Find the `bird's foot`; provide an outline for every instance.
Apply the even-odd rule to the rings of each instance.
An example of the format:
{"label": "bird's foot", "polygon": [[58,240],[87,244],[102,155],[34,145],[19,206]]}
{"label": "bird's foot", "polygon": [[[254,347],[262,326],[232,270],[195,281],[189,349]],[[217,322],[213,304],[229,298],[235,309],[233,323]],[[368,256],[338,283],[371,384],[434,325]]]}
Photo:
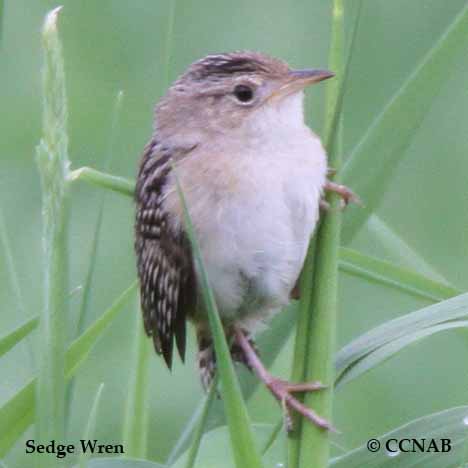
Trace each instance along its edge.
{"label": "bird's foot", "polygon": [[327,388],[319,382],[299,383],[292,383],[272,376],[266,369],[251,345],[248,339],[240,329],[236,329],[235,338],[237,343],[244,353],[246,362],[253,371],[264,383],[273,395],[281,404],[283,408],[285,417],[285,427],[289,432],[293,429],[290,411],[294,410],[322,429],[335,431],[334,427],[325,419],[320,416],[293,396],[294,393],[315,391]]}
{"label": "bird's foot", "polygon": [[288,433],[294,429],[291,414],[291,409],[300,414],[317,426],[323,429],[335,431],[334,427],[325,419],[320,416],[314,411],[302,403],[292,395],[295,393],[301,393],[317,391],[327,388],[321,382],[297,383],[292,383],[269,375],[270,378],[265,381],[266,386],[275,397],[282,405],[284,416],[284,424]]}
{"label": "bird's foot", "polygon": [[[354,193],[351,189],[344,185],[338,184],[334,182],[327,180],[324,187],[325,191],[331,191],[337,193],[341,198],[341,208],[343,209],[351,203],[354,203],[358,205],[363,206],[363,204],[359,196]],[[325,201],[323,202],[328,206],[324,206],[326,210],[329,209],[329,204]],[[321,207],[324,208],[324,207],[321,203]]]}

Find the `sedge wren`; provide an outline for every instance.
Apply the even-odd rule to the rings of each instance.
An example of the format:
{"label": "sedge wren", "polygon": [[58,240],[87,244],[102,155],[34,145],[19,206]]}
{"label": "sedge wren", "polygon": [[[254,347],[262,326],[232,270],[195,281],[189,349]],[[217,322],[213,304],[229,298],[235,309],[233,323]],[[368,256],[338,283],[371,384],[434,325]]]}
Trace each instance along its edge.
{"label": "sedge wren", "polygon": [[154,133],[143,154],[139,169],[136,191],[135,245],[145,331],[152,338],[157,352],[171,369],[174,340],[183,361],[185,352],[186,320],[195,324],[199,348],[198,361],[203,386],[208,387],[217,367],[207,315],[198,288],[198,275],[183,221],[183,211],[176,184],[175,172],[185,197],[209,280],[234,360],[243,362],[263,380],[273,394],[288,407],[299,411],[321,427],[330,428],[329,424],[292,396],[293,392],[320,389],[320,383],[291,384],[270,375],[262,365],[253,343],[253,334],[271,317],[291,300],[306,254],[308,243],[318,219],[322,193],[327,188],[339,192],[347,202],[352,196],[352,191],[327,181],[326,154],[319,138],[305,125],[303,115],[303,90],[306,86],[332,77],[334,73],[324,70],[293,70],[283,61],[255,52],[236,52],[208,56],[194,63],[171,87],[156,108]]}

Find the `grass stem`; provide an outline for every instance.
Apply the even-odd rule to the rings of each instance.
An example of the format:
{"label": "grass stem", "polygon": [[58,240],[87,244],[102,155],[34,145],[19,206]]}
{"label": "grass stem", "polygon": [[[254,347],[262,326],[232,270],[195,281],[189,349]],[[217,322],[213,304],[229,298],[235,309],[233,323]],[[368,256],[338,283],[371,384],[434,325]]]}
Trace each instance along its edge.
{"label": "grass stem", "polygon": [[[305,376],[306,381],[318,380],[329,387],[319,392],[308,393],[305,397],[305,403],[326,419],[330,420],[332,415],[333,382],[334,368],[333,354],[335,346],[338,275],[338,257],[340,238],[341,216],[337,194],[328,194],[327,200],[332,208],[324,217],[319,227],[316,238],[316,250],[310,306],[311,317],[308,331],[307,350],[307,361]],[[337,75],[337,79],[330,83],[327,89],[327,99],[324,140],[327,144],[329,163],[339,174],[341,152],[340,139],[341,122],[336,113],[343,79],[344,21],[343,0],[334,0],[332,11],[333,22],[329,66]],[[302,422],[302,429],[300,435],[298,464],[299,468],[324,468],[328,466],[329,454],[329,433],[313,425]]]}
{"label": "grass stem", "polygon": [[133,357],[131,364],[131,370],[132,374],[129,381],[126,413],[124,422],[123,437],[123,442],[126,449],[126,456],[137,458],[146,458],[147,445],[148,439],[148,405],[149,389],[148,384],[149,360],[151,343],[143,333],[142,315],[140,311],[139,298],[137,298],[135,310],[136,316],[135,330],[134,333],[135,339]]}
{"label": "grass stem", "polygon": [[[40,443],[46,443],[51,440],[64,440],[65,376],[65,350],[68,314],[68,256],[67,236],[68,214],[68,186],[67,177],[69,169],[65,80],[61,46],[57,29],[57,19],[60,8],[56,8],[49,13],[45,20],[42,35],[44,55],[43,78],[43,136],[37,150],[37,160],[42,184],[44,272],[44,291],[45,303],[40,316],[39,367],[36,392],[36,440]],[[37,455],[37,467],[51,468],[58,465],[57,458]]]}
{"label": "grass stem", "polygon": [[94,185],[112,190],[113,191],[132,197],[134,193],[134,182],[119,176],[112,175],[87,167],[81,167],[81,168],[71,171],[69,175],[69,181],[83,180]]}

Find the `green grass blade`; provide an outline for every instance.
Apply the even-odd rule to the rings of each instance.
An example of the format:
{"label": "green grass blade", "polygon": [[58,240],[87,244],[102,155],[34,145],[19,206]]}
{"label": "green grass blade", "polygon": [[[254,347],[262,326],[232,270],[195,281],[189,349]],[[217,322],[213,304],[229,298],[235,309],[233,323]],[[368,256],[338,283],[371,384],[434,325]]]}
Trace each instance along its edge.
{"label": "green grass blade", "polygon": [[82,180],[102,188],[105,188],[110,190],[130,197],[134,196],[135,183],[131,180],[118,176],[111,175],[88,167],[83,167],[78,169],[71,171],[69,177],[70,181]]}
{"label": "green grass blade", "polygon": [[136,316],[134,335],[135,340],[134,344],[135,348],[133,354],[133,358],[130,365],[131,377],[129,380],[127,404],[123,428],[123,439],[126,456],[137,458],[146,458],[148,438],[148,419],[149,415],[148,408],[149,389],[148,384],[149,360],[150,352],[152,349],[151,343],[145,335],[143,329],[142,314],[140,311],[140,303],[137,299],[135,308]]}
{"label": "green grass blade", "polygon": [[[35,412],[35,396],[36,379],[33,379],[20,390],[0,408],[0,457],[4,456],[16,441],[31,424],[32,424]],[[85,361],[93,347],[99,338],[106,330],[117,316],[129,299],[135,293],[137,286],[136,280],[128,289],[123,292],[110,308],[105,311],[100,318],[95,321],[82,335],[71,344],[65,356],[65,373],[66,379],[70,379]]]}
{"label": "green grass blade", "polygon": [[[305,404],[313,408],[321,416],[327,419],[331,419],[333,391],[333,355],[335,344],[337,304],[338,254],[341,225],[341,216],[338,197],[334,194],[329,194],[327,199],[332,209],[324,217],[319,227],[316,237],[316,250],[314,270],[313,289],[311,295],[309,312],[311,316],[305,356],[307,360],[305,381],[319,380],[329,387],[325,390],[305,395]],[[344,5],[342,0],[334,0],[332,8],[332,36],[330,50],[329,67],[336,72],[338,77],[327,89],[327,99],[325,128],[327,132],[324,138],[328,145],[329,166],[337,170],[337,181],[339,182],[339,171],[341,164],[341,121],[334,125],[335,119],[340,119],[341,94],[345,76],[344,55]],[[329,436],[327,432],[307,422],[301,421],[298,459],[289,458],[291,467],[308,468],[314,467],[321,468],[328,466],[329,450]]]}
{"label": "green grass blade", "polygon": [[[10,244],[3,212],[0,208],[0,242],[2,246],[6,263],[8,275],[11,281],[11,285],[19,315],[26,320],[27,316],[17,272]],[[31,340],[27,339],[27,347],[31,363],[34,364],[34,357]]]}
{"label": "green grass blade", "polygon": [[[231,440],[229,427],[224,425],[204,433],[202,438],[194,468],[199,468],[236,468],[235,460],[230,456],[231,448]],[[285,443],[278,449],[278,441],[267,453],[264,460],[264,466],[270,468],[279,468],[279,462],[285,459]],[[262,447],[266,445],[268,436],[271,434],[272,425],[268,424],[253,424],[252,427],[257,447]],[[188,453],[186,453],[174,464],[170,468],[186,468],[187,458]],[[274,456],[275,463],[271,463]]]}
{"label": "green grass blade", "polygon": [[[461,461],[464,457],[464,444],[466,440],[468,430],[467,426],[468,406],[460,406],[421,417],[412,421],[377,438],[380,443],[381,449],[373,454],[366,444],[331,460],[331,468],[361,468],[365,467],[392,468],[424,468],[461,467],[465,465]],[[443,453],[430,450],[416,453],[394,452],[391,457],[385,447],[386,442],[392,439],[397,441],[408,440],[426,440],[428,444],[433,438],[440,444],[443,438],[450,440],[451,450]],[[393,451],[398,448],[390,443],[389,449]]]}
{"label": "green grass blade", "polygon": [[439,39],[394,95],[368,129],[351,153],[343,169],[343,182],[353,187],[365,202],[365,207],[356,211],[345,227],[343,233],[344,245],[348,244],[380,202],[385,193],[385,187],[391,178],[389,176],[401,158],[427,113],[442,84],[450,77],[449,71],[456,59],[463,60],[468,43],[468,5],[467,3]]}
{"label": "green grass blade", "polygon": [[167,458],[166,463],[167,466],[172,466],[179,458],[190,445],[198,426],[200,419],[205,407],[206,399],[200,401],[189,420],[187,424],[186,424],[177,441],[172,448]]}
{"label": "green grass blade", "polygon": [[[77,321],[75,337],[82,334],[85,326],[86,319],[90,313],[90,309],[95,268],[97,263],[99,242],[103,218],[105,201],[105,192],[101,197],[90,251],[88,269],[86,274],[82,292],[82,299]],[[106,160],[104,164],[105,169],[107,172],[111,164],[114,152],[113,149],[116,131],[119,119],[120,111],[124,94],[120,90],[117,94],[112,114],[113,115],[109,134]],[[73,400],[75,389],[75,381],[72,380],[67,390],[66,399],[66,411],[67,421],[70,421],[71,405]]]}
{"label": "green grass blade", "polygon": [[[77,322],[77,337],[83,332],[86,318],[88,314],[91,301],[91,293],[94,276],[95,267],[98,256],[98,247],[102,224],[105,200],[105,196],[102,195],[99,206],[91,247],[89,258],[90,258],[88,268],[85,279],[82,292],[82,300]],[[122,91],[118,91],[112,113],[112,121],[108,140],[108,147],[106,159],[104,166],[107,173],[109,170],[114,152],[114,144],[115,136],[120,114],[120,111],[124,95]]]}
{"label": "green grass blade", "polygon": [[38,317],[33,317],[17,327],[17,328],[1,337],[0,338],[0,357],[5,354],[23,339],[29,335],[29,333],[37,327],[39,321]]}
{"label": "green grass blade", "polygon": [[265,455],[270,449],[274,443],[284,430],[284,419],[282,416],[281,418],[271,429],[270,435],[269,436],[266,441],[262,447],[261,452],[262,456],[266,456]]}
{"label": "green grass blade", "polygon": [[[91,293],[97,256],[99,236],[101,230],[103,215],[104,200],[101,200],[101,202],[97,218],[90,252],[88,269],[82,291],[82,300],[78,316],[76,328],[76,336],[82,335],[84,328],[87,315],[88,317],[91,300]],[[73,379],[69,385],[66,392],[66,418],[69,424],[70,422],[71,406],[74,398],[75,388],[75,382]]]}
{"label": "green grass blade", "polygon": [[468,317],[468,293],[460,295],[421,309],[387,322],[362,335],[341,349],[337,355],[336,360],[336,373],[337,377],[336,382],[339,383],[346,373],[364,357],[391,342],[425,329],[449,322],[457,321],[462,319]]}
{"label": "green grass blade", "polygon": [[206,426],[208,415],[216,392],[218,380],[216,376],[213,381],[210,389],[205,399],[200,417],[196,427],[194,431],[192,443],[189,450],[188,455],[187,462],[185,468],[194,468],[196,460],[204,430]]}
{"label": "green grass blade", "polygon": [[[68,313],[68,264],[67,259],[68,191],[67,176],[69,168],[67,126],[67,113],[64,68],[60,42],[57,30],[57,19],[60,8],[56,8],[49,13],[45,20],[42,35],[44,55],[43,80],[43,136],[37,151],[37,160],[42,182],[44,271],[45,285],[45,304],[40,317],[39,370],[36,392],[36,441],[43,443],[54,439],[63,441],[65,426],[65,393],[64,360]],[[57,465],[58,461],[47,457],[37,456],[37,467],[46,466],[50,468]]]}
{"label": "green grass blade", "polygon": [[72,343],[67,352],[65,361],[66,365],[66,377],[69,378],[76,373],[78,368],[87,358],[89,353],[99,338],[110,325],[137,290],[137,281],[134,281],[98,319],[91,325],[87,329],[83,334]]}
{"label": "green grass blade", "polygon": [[377,348],[360,359],[355,362],[341,374],[337,384],[342,385],[346,384],[389,359],[408,346],[413,344],[425,338],[433,335],[439,332],[453,329],[468,328],[468,321],[464,320],[456,320],[443,323],[439,325],[430,326],[416,331],[412,331]]}
{"label": "green grass blade", "polygon": [[[208,401],[205,399],[201,400],[185,427],[166,460],[166,465],[171,466],[177,461],[187,448],[193,447],[194,442],[196,435],[195,435],[200,426],[200,421],[203,420],[203,415],[205,411],[209,411],[213,405],[213,400]],[[222,421],[216,421],[214,426],[222,425]],[[206,424],[204,429],[209,430],[209,427],[206,427],[209,421],[205,421]],[[216,386],[218,381],[218,376],[215,375]],[[209,404],[209,408],[205,408],[207,404]]]}
{"label": "green grass blade", "polygon": [[423,274],[433,279],[442,283],[448,284],[446,278],[442,275],[417,252],[414,247],[410,246],[404,239],[381,218],[373,213],[369,218],[366,227],[367,232],[371,235],[373,244],[374,242],[383,253],[387,254],[397,262]]}
{"label": "green grass blade", "polygon": [[361,253],[352,249],[340,247],[340,270],[348,274],[366,279],[373,282],[386,285],[417,297],[431,300],[436,302],[461,294],[461,291],[448,285],[439,282],[411,270],[397,266],[392,263],[370,256]]}
{"label": "green grass blade", "polygon": [[[341,31],[334,30],[335,34],[333,38],[334,43],[330,49],[330,68],[337,73],[338,77],[327,96],[327,102],[324,139],[327,150],[332,156],[329,166],[338,169],[340,162],[337,158],[335,143],[340,144],[339,134],[341,125],[340,120],[345,88],[349,71],[349,67],[354,49],[354,44],[360,20],[361,6],[362,2],[358,1],[351,35],[351,39],[345,67],[341,65],[342,44]],[[297,322],[292,374],[290,378],[294,381],[302,381],[306,378],[311,326],[311,315],[313,296],[315,285],[314,277],[317,247],[316,236],[310,243],[300,280],[301,299],[299,305],[299,317]],[[298,467],[303,422],[301,418],[294,416],[294,425],[296,429],[288,438],[288,467]],[[339,229],[337,225],[335,229],[336,233]]]}
{"label": "green grass blade", "polygon": [[[336,137],[338,134],[338,128],[340,121],[347,84],[349,76],[351,62],[355,48],[355,43],[361,20],[362,0],[358,0],[354,3],[356,12],[354,14],[352,30],[350,36],[350,41],[346,56],[346,62],[343,67],[343,50],[340,51],[338,47],[331,46],[329,61],[331,66],[336,73],[341,73],[341,76],[336,81],[335,88],[330,94],[326,109],[324,134],[325,138],[324,142],[328,152],[332,152],[334,144],[339,141]],[[329,163],[330,168],[337,169],[333,168]]]}
{"label": "green grass blade", "polygon": [[[299,312],[296,327],[293,360],[291,378],[291,382],[300,382],[305,381],[306,375],[307,357],[307,353],[311,316],[310,312],[312,297],[312,289],[314,270],[315,250],[316,242],[314,237],[310,242],[305,262],[301,273],[300,284],[301,297],[299,303]],[[288,466],[294,468],[298,467],[302,427],[302,419],[297,415],[292,415],[295,430],[288,435],[287,443],[288,445]],[[302,399],[303,395],[297,395],[298,398]],[[281,425],[284,426],[283,420]]]}
{"label": "green grass blade", "polygon": [[[96,426],[98,409],[101,398],[102,392],[104,387],[104,383],[101,383],[96,393],[90,412],[88,419],[87,425],[82,438],[84,440],[92,440],[95,432]],[[79,468],[86,468],[90,453],[84,453],[82,452],[79,457]]]}
{"label": "green grass blade", "polygon": [[33,422],[35,413],[35,401],[36,379],[33,379],[27,384],[5,403],[0,409],[0,457],[4,457],[18,439]]}
{"label": "green grass blade", "polygon": [[200,275],[200,286],[204,304],[208,314],[217,360],[217,368],[219,373],[225,410],[231,438],[232,450],[237,468],[258,468],[262,467],[261,457],[255,445],[251,424],[231,358],[230,352],[218,312],[213,294],[209,284],[209,280],[204,267],[200,249],[196,237],[182,190],[176,178],[179,196],[183,207],[185,228],[190,241],[197,270]]}

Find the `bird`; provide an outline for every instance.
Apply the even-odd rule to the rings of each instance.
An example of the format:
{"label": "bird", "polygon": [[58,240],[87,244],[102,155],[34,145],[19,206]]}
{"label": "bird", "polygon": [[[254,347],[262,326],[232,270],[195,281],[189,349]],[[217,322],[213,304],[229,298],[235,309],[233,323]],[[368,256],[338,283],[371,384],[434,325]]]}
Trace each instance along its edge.
{"label": "bird", "polygon": [[156,352],[162,356],[171,370],[175,345],[183,362],[186,350],[186,323],[191,322],[195,328],[198,346],[197,361],[203,386],[208,388],[216,371],[216,358],[206,310],[201,299],[200,278],[184,223],[184,213],[178,190],[180,184],[200,249],[203,262],[234,360],[244,363],[261,378],[276,398],[324,429],[331,429],[331,424],[294,398],[294,392],[321,390],[324,386],[318,382],[293,384],[271,376],[261,362],[254,340],[255,334],[266,327],[270,318],[281,311],[298,293],[298,281],[311,237],[318,222],[321,202],[325,189],[339,192],[346,204],[356,198],[350,189],[327,180],[327,156],[320,139],[304,122],[303,105],[305,87],[333,77],[333,72],[321,69],[291,69],[285,61],[259,52],[238,51],[209,55],[193,63],[172,85],[156,107],[153,133],[143,152],[138,171],[136,187],[135,248],[144,326],[147,335],[152,338]]}

